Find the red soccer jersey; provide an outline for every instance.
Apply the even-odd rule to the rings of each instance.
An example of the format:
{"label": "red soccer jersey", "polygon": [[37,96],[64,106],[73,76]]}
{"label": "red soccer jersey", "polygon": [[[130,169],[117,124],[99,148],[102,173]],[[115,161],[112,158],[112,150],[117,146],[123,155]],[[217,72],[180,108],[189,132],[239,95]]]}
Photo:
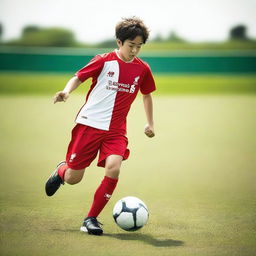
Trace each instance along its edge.
{"label": "red soccer jersey", "polygon": [[77,76],[82,83],[88,78],[92,77],[92,83],[86,98],[86,102],[77,115],[76,122],[82,124],[103,130],[119,130],[126,133],[126,118],[132,103],[136,97],[139,90],[140,90],[142,94],[149,94],[155,90],[155,83],[150,68],[147,63],[136,57],[130,62],[124,62],[118,55],[117,50],[109,53],[96,56],[83,68],[76,73]]}

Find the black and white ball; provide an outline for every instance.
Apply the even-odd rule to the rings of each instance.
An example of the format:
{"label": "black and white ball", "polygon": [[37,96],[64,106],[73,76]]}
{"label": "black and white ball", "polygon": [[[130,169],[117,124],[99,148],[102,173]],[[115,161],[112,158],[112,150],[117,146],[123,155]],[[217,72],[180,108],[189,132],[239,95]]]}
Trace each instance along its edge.
{"label": "black and white ball", "polygon": [[121,199],[116,203],[113,209],[113,217],[118,226],[124,230],[129,231],[135,231],[141,228],[147,223],[149,216],[148,209],[146,205],[143,201],[136,197],[129,196]]}

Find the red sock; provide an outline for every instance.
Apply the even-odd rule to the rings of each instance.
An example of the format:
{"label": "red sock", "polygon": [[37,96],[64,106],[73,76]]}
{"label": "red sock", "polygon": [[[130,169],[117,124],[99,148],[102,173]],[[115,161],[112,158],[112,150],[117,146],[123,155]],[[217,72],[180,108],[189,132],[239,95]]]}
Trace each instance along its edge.
{"label": "red sock", "polygon": [[88,214],[88,217],[97,217],[105,206],[109,200],[117,184],[118,180],[119,179],[115,179],[105,176],[102,182],[96,191],[94,195],[94,200],[90,210]]}
{"label": "red sock", "polygon": [[64,178],[66,170],[69,168],[67,164],[63,164],[65,165],[61,165],[58,169],[58,173],[62,180],[64,181]]}

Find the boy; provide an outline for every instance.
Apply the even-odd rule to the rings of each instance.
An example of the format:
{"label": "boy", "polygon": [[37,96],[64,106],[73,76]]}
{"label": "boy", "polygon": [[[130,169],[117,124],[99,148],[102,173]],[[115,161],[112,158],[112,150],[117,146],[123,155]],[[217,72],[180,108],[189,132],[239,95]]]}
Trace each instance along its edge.
{"label": "boy", "polygon": [[109,200],[117,184],[122,161],[128,158],[129,154],[128,146],[128,140],[126,137],[126,117],[139,89],[143,95],[143,99],[147,123],[144,133],[149,137],[154,137],[153,107],[151,94],[155,89],[155,84],[149,65],[135,56],[139,53],[141,46],[148,40],[149,32],[142,21],[138,18],[134,17],[124,19],[116,25],[116,35],[118,50],[106,54],[98,55],[91,60],[85,67],[78,71],[74,77],[69,80],[63,91],[57,92],[54,98],[54,103],[68,100],[69,94],[88,78],[92,77],[92,83],[86,98],[86,102],[79,112],[76,118],[76,125],[72,131],[72,138],[67,151],[66,157],[66,161],[61,162],[47,181],[45,186],[46,194],[52,196],[64,182],[71,184],[75,184],[81,181],[85,170],[96,157],[99,151],[98,166],[105,167],[105,176],[102,182],[94,194],[94,199],[90,210],[86,217],[80,230],[95,235],[101,235],[103,231],[97,218]]}

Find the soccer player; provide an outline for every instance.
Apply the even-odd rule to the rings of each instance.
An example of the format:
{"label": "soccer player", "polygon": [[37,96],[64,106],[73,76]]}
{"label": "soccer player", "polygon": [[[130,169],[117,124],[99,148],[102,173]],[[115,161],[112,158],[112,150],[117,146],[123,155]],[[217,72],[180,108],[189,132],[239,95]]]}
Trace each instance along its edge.
{"label": "soccer player", "polygon": [[129,155],[128,142],[126,135],[126,118],[132,104],[139,90],[143,95],[144,106],[147,122],[144,131],[149,138],[154,136],[153,106],[151,94],[156,88],[154,80],[149,65],[137,57],[142,45],[146,43],[149,35],[149,32],[143,21],[136,17],[122,19],[116,26],[116,37],[118,49],[112,52],[96,56],[84,67],[76,73],[74,77],[69,80],[63,91],[57,92],[54,98],[54,103],[65,101],[68,99],[70,93],[88,78],[92,78],[92,83],[86,98],[86,102],[81,108],[76,118],[76,124],[72,131],[72,138],[67,151],[66,160],[60,163],[45,184],[46,195],[51,196],[59,189],[60,185],[65,183],[74,184],[80,182],[83,177],[85,170],[96,157],[99,152],[99,154],[97,166],[105,168],[105,175],[101,183],[95,192],[93,202],[80,230],[95,235],[101,235],[103,231],[97,218],[109,200],[117,184],[122,161],[127,159]]}

